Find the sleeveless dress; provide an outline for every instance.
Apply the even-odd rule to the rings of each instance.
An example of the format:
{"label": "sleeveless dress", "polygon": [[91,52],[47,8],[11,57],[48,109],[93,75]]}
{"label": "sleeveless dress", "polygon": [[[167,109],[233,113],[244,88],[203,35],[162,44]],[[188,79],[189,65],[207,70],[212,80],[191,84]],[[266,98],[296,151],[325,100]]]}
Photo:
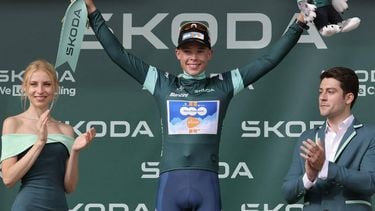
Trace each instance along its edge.
{"label": "sleeveless dress", "polygon": [[[48,140],[46,144],[34,164],[21,180],[21,185],[18,193],[12,206],[12,211],[40,211],[44,210],[63,211],[67,211],[68,209],[64,188],[64,180],[66,164],[74,139],[60,134],[48,135]],[[19,160],[24,156],[37,139],[37,135],[27,134],[8,134],[2,136],[2,152],[1,161],[10,157],[17,156]]]}

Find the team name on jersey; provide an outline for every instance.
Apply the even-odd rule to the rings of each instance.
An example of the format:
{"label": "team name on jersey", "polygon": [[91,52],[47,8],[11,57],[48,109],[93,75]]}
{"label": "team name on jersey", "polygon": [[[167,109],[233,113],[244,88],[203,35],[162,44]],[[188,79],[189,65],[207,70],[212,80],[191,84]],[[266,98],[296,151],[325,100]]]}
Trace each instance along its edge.
{"label": "team name on jersey", "polygon": [[208,93],[216,91],[212,88],[208,89],[204,89],[194,90],[194,93],[204,93],[202,92]]}
{"label": "team name on jersey", "polygon": [[179,93],[171,92],[169,96],[172,97],[186,98],[190,95],[187,93]]}

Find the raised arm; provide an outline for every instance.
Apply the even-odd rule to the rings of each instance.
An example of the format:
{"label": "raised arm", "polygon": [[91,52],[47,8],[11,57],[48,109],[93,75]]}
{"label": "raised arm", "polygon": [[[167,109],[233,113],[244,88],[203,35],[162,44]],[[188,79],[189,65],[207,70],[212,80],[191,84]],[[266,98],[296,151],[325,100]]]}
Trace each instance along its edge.
{"label": "raised arm", "polygon": [[149,70],[151,67],[140,59],[131,54],[127,52],[119,41],[115,36],[109,29],[106,24],[101,14],[94,4],[92,0],[86,0],[87,10],[88,8],[89,18],[90,24],[98,40],[102,45],[104,49],[108,55],[119,67],[126,72],[141,84],[144,84],[145,79]]}
{"label": "raised arm", "polygon": [[277,66],[291,50],[295,45],[299,39],[304,29],[307,29],[307,25],[304,22],[303,16],[304,15],[300,14],[297,19],[295,23],[291,25],[287,31],[273,46],[268,52],[268,53],[255,60],[255,61],[239,69],[243,80],[244,86],[247,86],[253,83]]}

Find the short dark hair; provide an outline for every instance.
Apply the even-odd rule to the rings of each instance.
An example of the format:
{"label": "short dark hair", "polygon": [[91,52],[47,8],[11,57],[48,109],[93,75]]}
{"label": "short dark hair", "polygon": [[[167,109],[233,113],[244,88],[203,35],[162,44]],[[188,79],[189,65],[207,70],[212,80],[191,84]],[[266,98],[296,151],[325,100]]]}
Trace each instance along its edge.
{"label": "short dark hair", "polygon": [[320,81],[321,81],[325,78],[333,78],[340,82],[340,86],[343,91],[345,96],[348,93],[352,93],[354,96],[353,102],[351,104],[351,108],[352,108],[358,96],[359,88],[359,82],[358,77],[354,71],[352,69],[344,67],[333,67],[321,73],[320,77]]}

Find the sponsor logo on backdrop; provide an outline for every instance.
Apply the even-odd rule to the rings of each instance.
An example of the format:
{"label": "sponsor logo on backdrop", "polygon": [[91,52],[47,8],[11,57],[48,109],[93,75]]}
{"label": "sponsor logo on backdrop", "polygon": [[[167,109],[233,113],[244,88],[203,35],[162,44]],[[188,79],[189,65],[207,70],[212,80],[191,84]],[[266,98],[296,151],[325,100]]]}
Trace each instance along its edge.
{"label": "sponsor logo on backdrop", "polygon": [[375,96],[375,70],[357,70],[355,71],[359,79],[359,93],[358,95],[363,97],[370,96]]}
{"label": "sponsor logo on backdrop", "polygon": [[[229,163],[225,162],[219,162],[219,179],[234,179],[241,178],[250,179],[254,179],[254,177],[249,167],[246,162],[239,162],[236,164],[230,165]],[[159,166],[159,162],[144,162],[142,163],[141,164],[141,169],[142,173],[141,178],[146,179],[154,179],[158,178],[160,173]]]}
{"label": "sponsor logo on backdrop", "polygon": [[[68,211],[88,211],[92,210],[99,211],[113,211],[117,210],[130,211],[154,211],[152,205],[148,206],[144,203],[140,203],[130,206],[125,203],[110,203],[106,204],[102,203],[78,203],[72,208]],[[275,205],[265,204],[255,204],[245,203],[240,205],[240,211],[294,211],[303,210],[303,204],[279,204]],[[133,202],[130,204],[134,204]]]}
{"label": "sponsor logo on backdrop", "polygon": [[143,203],[139,203],[134,206],[134,202],[130,202],[131,206],[125,203],[111,203],[107,204],[101,203],[80,203],[76,204],[73,208],[69,209],[69,211],[114,211],[120,210],[125,211],[150,211],[154,209],[150,207],[152,206],[150,204],[149,208]]}
{"label": "sponsor logo on backdrop", "polygon": [[[310,121],[306,122],[302,121],[242,121],[241,126],[242,131],[241,138],[246,138],[263,137],[261,138],[276,137],[280,138],[289,137],[299,137],[305,130],[314,128],[323,124],[324,124],[324,121]],[[255,139],[250,139],[253,140]]]}
{"label": "sponsor logo on backdrop", "polygon": [[241,205],[241,211],[294,211],[303,210],[303,204],[279,204],[275,205],[265,204],[254,204],[246,203]]}
{"label": "sponsor logo on backdrop", "polygon": [[142,121],[142,120],[135,124],[131,124],[127,121],[104,121],[98,120],[86,121],[82,120],[75,122],[65,121],[65,123],[71,125],[74,131],[78,135],[80,135],[88,130],[93,127],[96,129],[96,137],[99,138],[103,137],[118,138],[133,138],[141,136],[154,137],[154,133],[152,132],[150,127],[147,121]]}
{"label": "sponsor logo on backdrop", "polygon": [[[177,46],[178,30],[181,23],[194,20],[206,22],[210,30],[211,40],[211,44],[214,45],[218,42],[226,42],[226,49],[261,49],[266,47],[272,42],[272,22],[268,15],[260,13],[226,13],[227,20],[219,23],[217,19],[213,14],[207,13],[182,13],[172,17],[167,13],[157,13],[145,24],[138,26],[133,23],[137,18],[135,14],[129,13],[123,13],[122,18],[123,22],[119,31],[111,29],[117,37],[121,40],[120,34],[122,37],[122,42],[125,49],[133,49],[133,37],[137,37],[141,36],[145,39],[141,41],[143,46],[146,40],[157,49],[172,49]],[[314,25],[310,24],[309,30],[301,36],[298,42],[312,44],[318,49],[327,49],[327,46]],[[244,24],[248,24],[249,27],[261,24],[261,37],[256,36],[247,40],[239,40],[240,34],[245,33],[239,29]],[[84,41],[82,44],[82,49],[103,49],[98,41]],[[170,25],[170,38],[165,38],[163,29],[161,33],[155,33],[160,30],[159,25],[166,25]],[[110,13],[103,13],[103,16],[106,21],[111,21],[112,17],[120,14]],[[294,23],[298,14],[294,14],[290,19],[289,25]],[[89,28],[84,34],[93,36],[94,32]],[[172,39],[173,45],[167,46],[165,43]],[[227,34],[218,34],[219,31]],[[113,27],[119,28],[113,24]],[[288,26],[286,26],[285,31],[287,30]]]}
{"label": "sponsor logo on backdrop", "polygon": [[[4,69],[0,69],[0,95],[17,96],[21,96],[21,86],[23,75],[25,71],[24,70],[20,71],[13,70],[9,69],[8,70]],[[58,80],[60,84],[59,91],[59,95],[62,96],[68,96],[72,97],[76,96],[77,92],[77,91],[74,85],[76,82],[73,71],[68,70],[64,70],[66,71],[62,71],[58,72]]]}

